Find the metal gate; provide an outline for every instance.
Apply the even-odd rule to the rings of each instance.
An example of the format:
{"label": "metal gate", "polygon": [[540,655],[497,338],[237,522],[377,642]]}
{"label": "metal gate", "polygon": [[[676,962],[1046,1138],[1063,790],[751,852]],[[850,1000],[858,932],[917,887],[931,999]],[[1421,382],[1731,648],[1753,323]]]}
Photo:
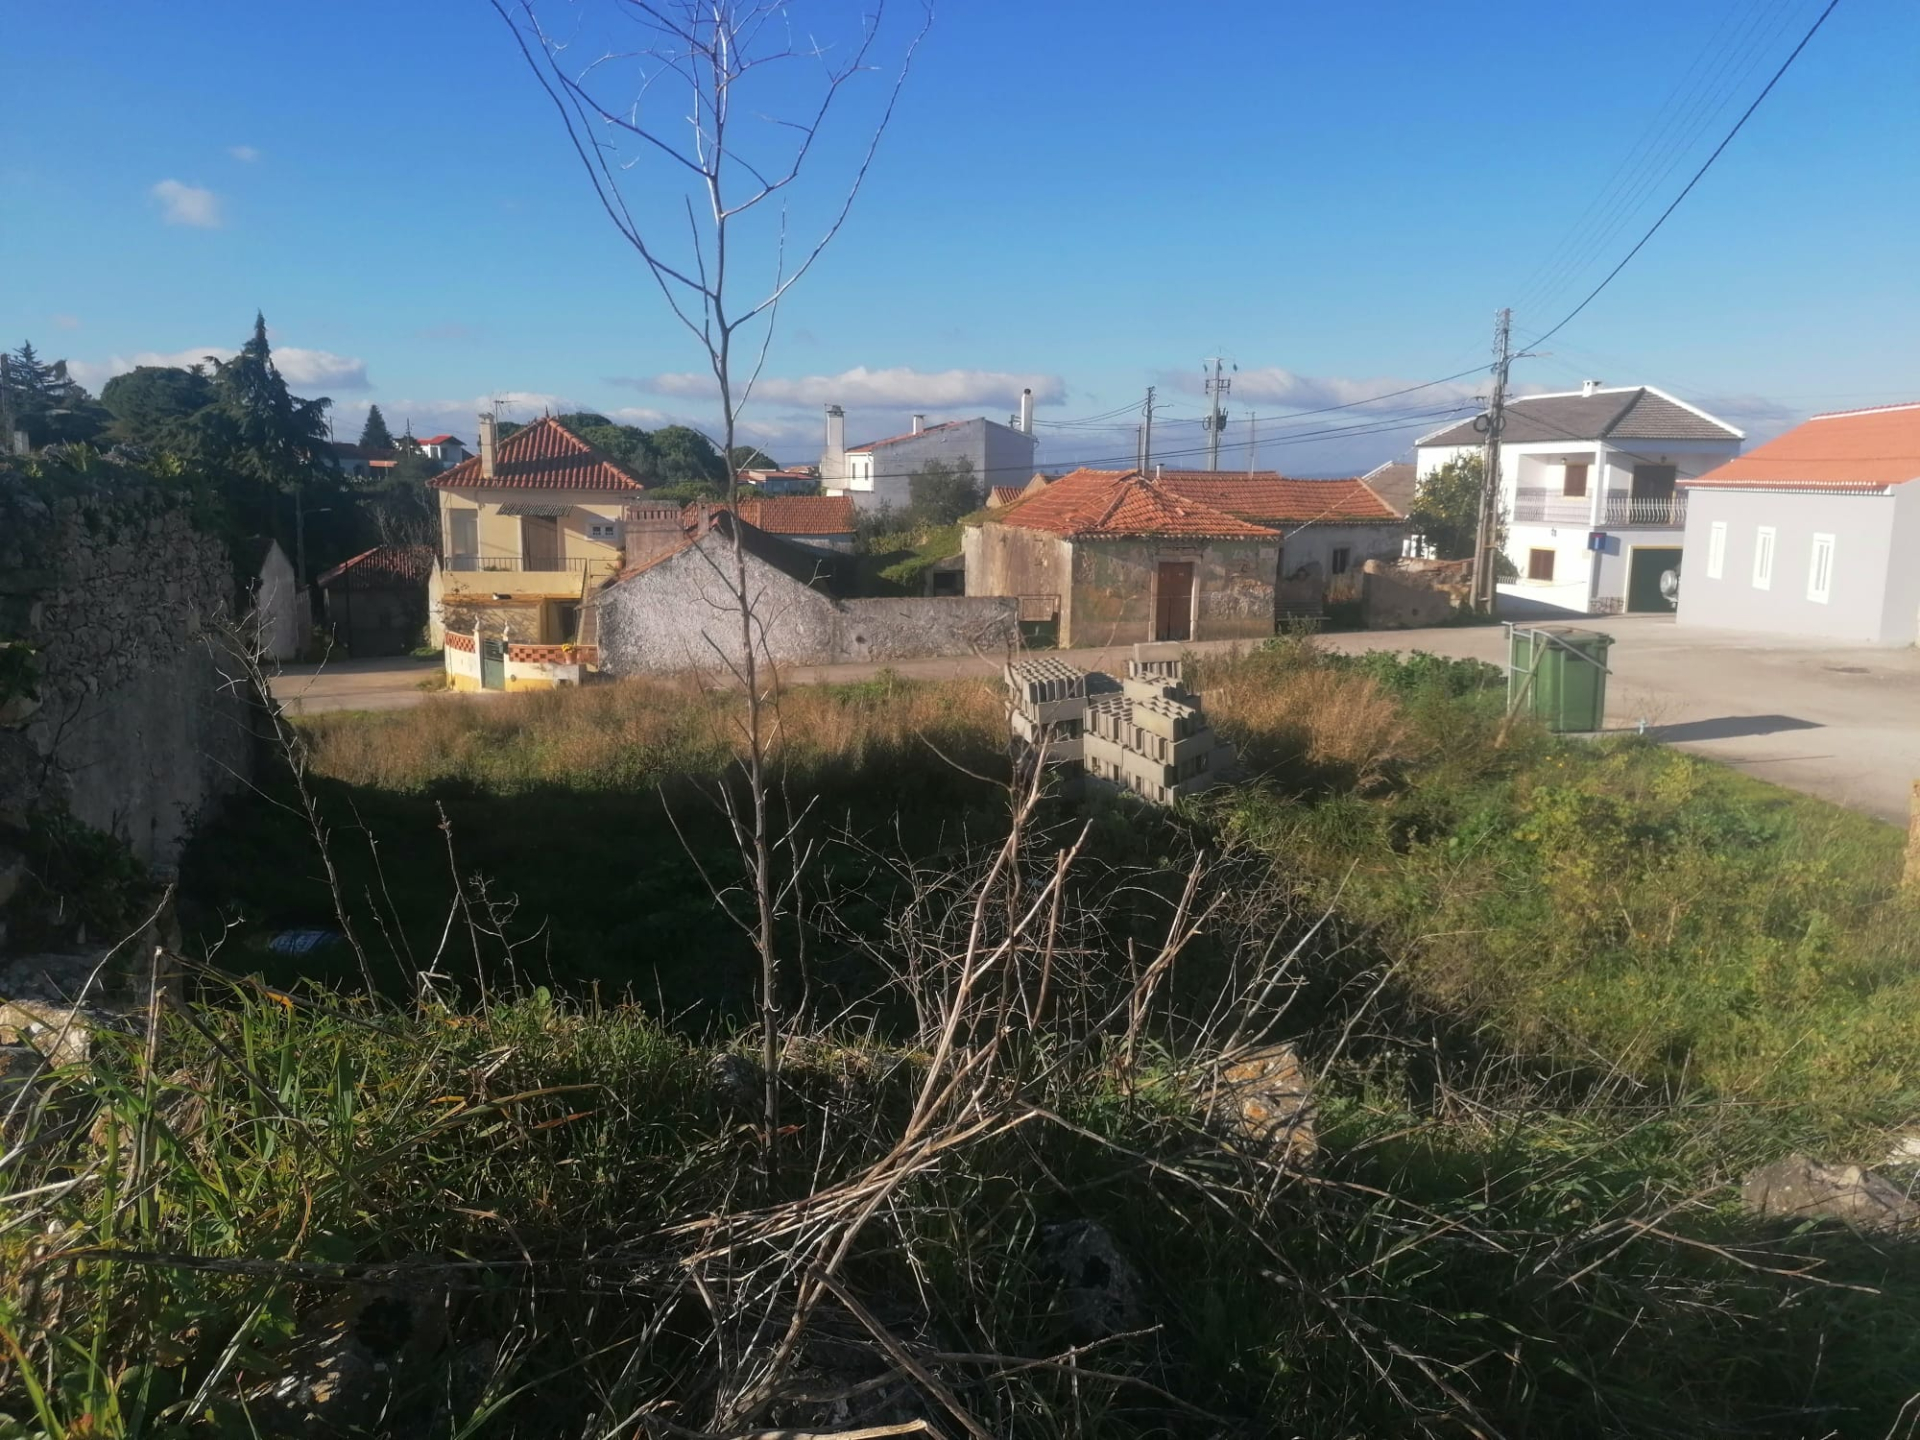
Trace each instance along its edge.
{"label": "metal gate", "polygon": [[483,639],[480,644],[480,658],[481,688],[486,689],[503,690],[505,686],[505,643],[497,639]]}

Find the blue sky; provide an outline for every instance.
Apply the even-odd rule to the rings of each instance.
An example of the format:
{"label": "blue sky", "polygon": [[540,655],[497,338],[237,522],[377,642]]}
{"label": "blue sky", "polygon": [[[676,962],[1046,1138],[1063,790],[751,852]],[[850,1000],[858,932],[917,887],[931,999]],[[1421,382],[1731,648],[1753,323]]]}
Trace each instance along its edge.
{"label": "blue sky", "polygon": [[[1521,336],[1546,329],[1591,288],[1678,190],[1818,14],[1825,0],[1616,0],[1611,4],[1445,3],[1152,5],[1115,0],[946,0],[916,55],[895,116],[844,231],[784,305],[748,429],[788,462],[816,457],[823,401],[846,403],[852,439],[904,430],[907,414],[1004,416],[1024,383],[1039,391],[1045,462],[1130,455],[1132,425],[1059,425],[1162,394],[1156,450],[1185,462],[1198,445],[1200,361],[1217,353],[1238,362],[1227,464],[1245,465],[1246,411],[1260,415],[1262,465],[1309,475],[1366,469],[1483,386],[1474,380],[1312,420],[1291,416],[1485,364],[1494,309],[1512,303]],[[651,424],[712,419],[700,354],[595,202],[553,111],[486,0],[281,6],[230,0],[157,6],[75,0],[10,14],[8,133],[0,179],[0,340],[66,357],[90,385],[139,360],[235,348],[261,307],[296,389],[333,396],[343,439],[376,401],[394,424],[469,432],[481,400],[504,395],[508,415],[584,406]],[[1907,0],[1846,0],[1708,177],[1612,287],[1516,376],[1528,386],[1561,389],[1585,377],[1661,385],[1762,434],[1807,411],[1920,397],[1917,276],[1920,10]],[[790,233],[807,234],[840,186],[890,80],[867,76],[818,153],[817,185],[796,191]],[[678,191],[661,167],[630,170],[630,199],[647,222],[679,226]],[[543,6],[582,57],[610,32],[607,4]],[[795,29],[838,45],[859,5],[794,5]],[[919,11],[892,0],[876,57],[897,63]],[[638,82],[610,68],[604,95],[625,106]],[[775,79],[765,108],[790,111],[801,87]],[[1360,424],[1404,427],[1305,441],[1302,432]],[[764,232],[740,249],[769,268]]]}

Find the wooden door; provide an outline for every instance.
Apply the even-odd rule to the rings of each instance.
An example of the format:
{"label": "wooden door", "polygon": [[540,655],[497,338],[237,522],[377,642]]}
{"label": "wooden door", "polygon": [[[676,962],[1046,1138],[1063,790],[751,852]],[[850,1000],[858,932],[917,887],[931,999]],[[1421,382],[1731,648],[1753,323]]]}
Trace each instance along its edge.
{"label": "wooden door", "polygon": [[1178,641],[1191,639],[1194,565],[1186,562],[1162,562],[1157,568],[1154,635],[1155,641]]}
{"label": "wooden door", "polygon": [[558,520],[552,517],[523,516],[521,521],[522,529],[522,569],[530,571],[557,570],[562,568]]}

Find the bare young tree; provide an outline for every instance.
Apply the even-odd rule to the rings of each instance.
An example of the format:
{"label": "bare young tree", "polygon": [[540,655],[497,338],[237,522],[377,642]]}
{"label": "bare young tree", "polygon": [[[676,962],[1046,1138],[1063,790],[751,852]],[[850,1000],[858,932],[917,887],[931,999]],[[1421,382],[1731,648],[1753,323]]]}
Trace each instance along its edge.
{"label": "bare young tree", "polygon": [[[932,14],[924,8],[849,159],[843,187],[810,217],[795,217],[791,209],[823,155],[830,122],[850,106],[849,86],[880,68],[886,0],[855,14],[850,36],[836,43],[799,28],[794,6],[769,0],[618,0],[598,12],[570,11],[566,35],[544,22],[537,0],[490,0],[556,111],[604,213],[652,276],[672,313],[704,351],[718,393],[721,455],[734,454],[740,416],[768,354],[778,307],[839,233],[870,168]],[[756,901],[767,1144],[778,1135],[779,1002],[778,896],[769,810],[769,711],[778,676],[753,601],[747,556],[735,525],[730,587],[738,616],[738,650],[718,656],[746,693],[744,765],[750,804],[730,813]],[[810,227],[789,253],[789,223]],[[738,474],[729,467],[729,497],[738,500]]]}

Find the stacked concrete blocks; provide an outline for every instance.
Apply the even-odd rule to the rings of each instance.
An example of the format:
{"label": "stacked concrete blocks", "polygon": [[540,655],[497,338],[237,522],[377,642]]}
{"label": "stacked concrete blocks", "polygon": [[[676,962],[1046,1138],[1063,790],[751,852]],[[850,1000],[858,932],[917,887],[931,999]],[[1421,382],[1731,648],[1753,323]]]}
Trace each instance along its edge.
{"label": "stacked concrete blocks", "polygon": [[1215,735],[1200,707],[1199,697],[1183,687],[1178,645],[1137,645],[1122,682],[1097,672],[1083,672],[1056,659],[1036,658],[1009,664],[1006,675],[1013,697],[1012,727],[1016,754],[1041,756],[1043,763],[1081,767],[1092,780],[1163,805],[1221,783],[1235,762],[1234,750]]}

